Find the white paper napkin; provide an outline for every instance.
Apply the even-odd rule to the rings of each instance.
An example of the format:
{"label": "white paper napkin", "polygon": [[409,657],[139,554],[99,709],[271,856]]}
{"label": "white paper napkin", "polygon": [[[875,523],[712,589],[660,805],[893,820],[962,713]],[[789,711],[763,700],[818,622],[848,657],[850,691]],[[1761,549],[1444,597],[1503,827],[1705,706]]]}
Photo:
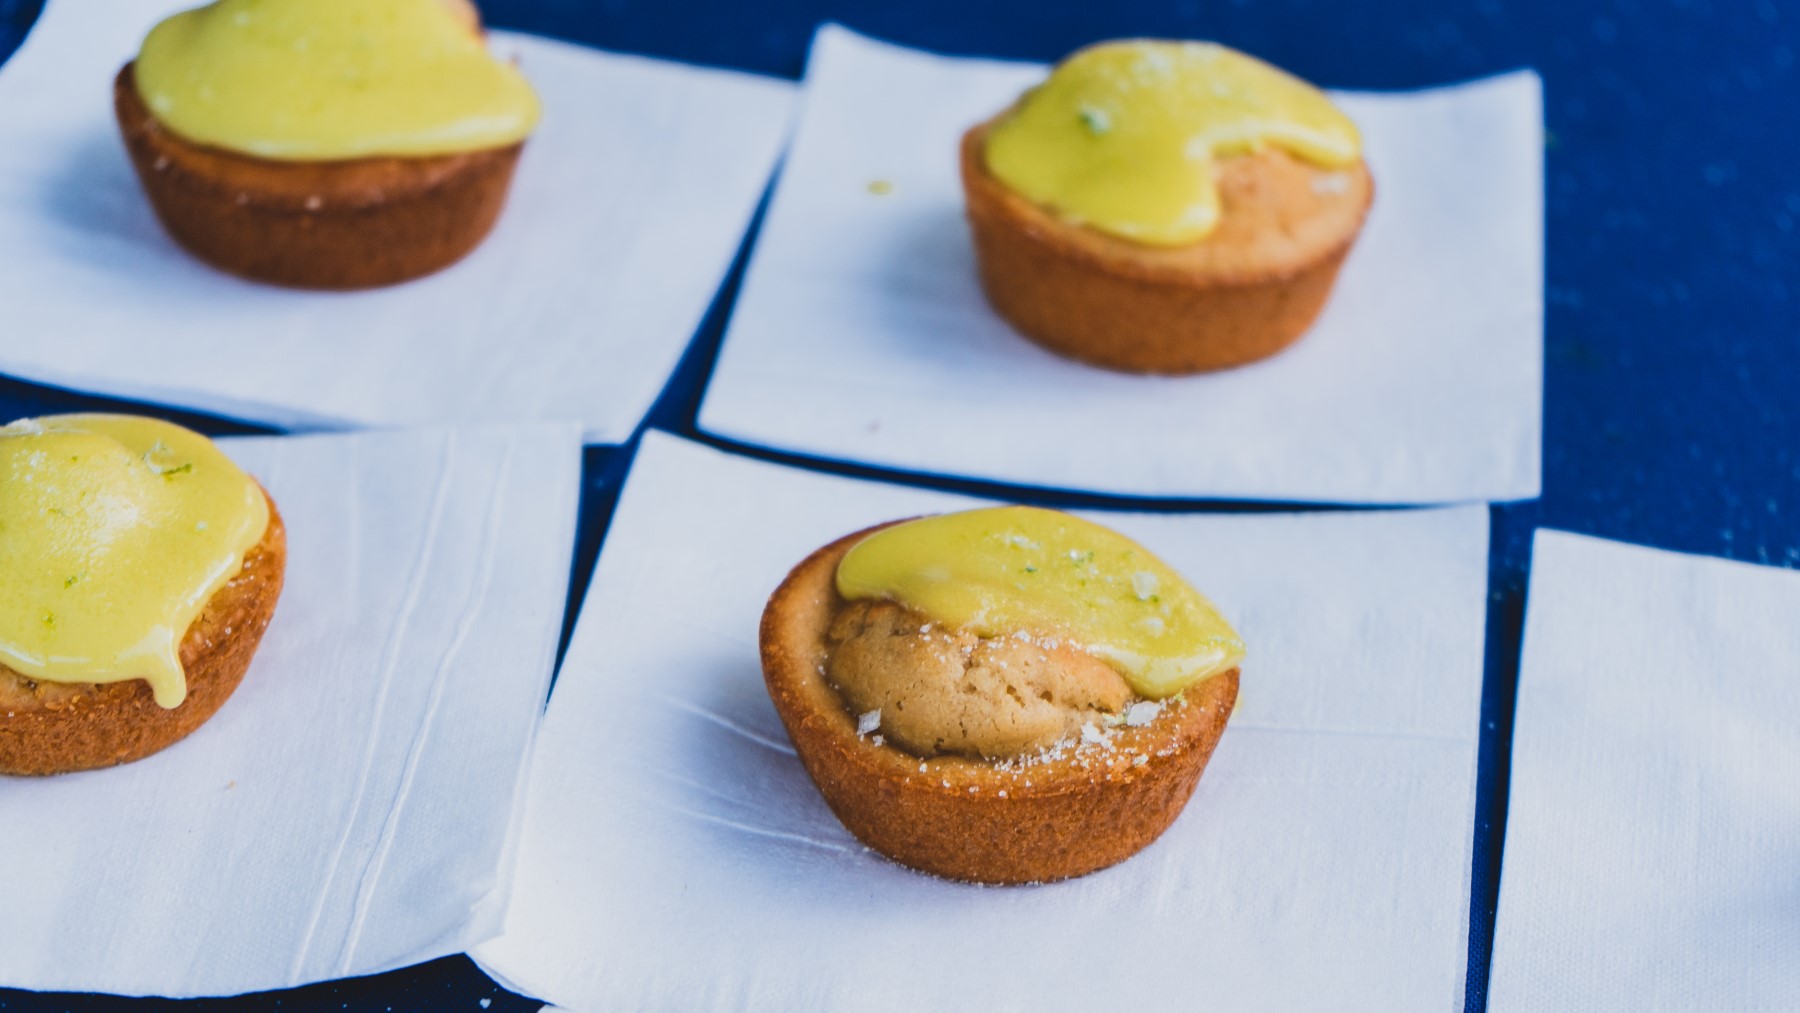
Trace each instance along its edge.
{"label": "white paper napkin", "polygon": [[0,986],[182,996],[230,994],[361,974],[463,951],[498,928],[491,898],[511,870],[503,860],[560,633],[579,486],[579,432],[569,425],[231,441],[223,445],[268,487],[285,518],[289,542],[286,589],[260,651],[240,688],[213,719],[170,749],[128,766],[44,779],[0,778],[0,825],[13,865],[0,905]]}
{"label": "white paper napkin", "polygon": [[755,637],[765,599],[791,566],[825,541],[877,521],[970,504],[957,496],[788,470],[650,433],[638,454],[553,697],[535,763],[505,934],[474,952],[485,968],[526,993],[581,1010],[1170,1009],[1272,1010],[1455,1010],[1465,987],[1468,885],[1486,582],[1487,514],[1480,508],[1390,513],[1229,516],[1107,514],[1101,518],[1149,546],[1209,593],[1251,644],[1239,708],[1187,811],[1161,841],[1116,868],[1044,888],[982,888],[934,880],[866,853],[832,816],[793,754],[763,686]]}
{"label": "white paper napkin", "polygon": [[1215,375],[1174,379],[1120,375],[1063,360],[1021,338],[991,311],[979,290],[957,174],[961,132],[1007,106],[1045,73],[1035,66],[933,56],[882,44],[827,25],[815,40],[804,89],[804,112],[755,252],[700,419],[703,429],[729,438],[829,458],[1032,485],[1141,495],[1361,503],[1439,502],[1531,498],[1538,493],[1541,398],[1542,153],[1539,79],[1528,71],[1452,88],[1407,94],[1335,96],[1361,126],[1378,191],[1373,212],[1314,333],[1274,360]]}
{"label": "white paper napkin", "polygon": [[592,442],[619,442],[630,434],[661,388],[707,308],[766,181],[787,129],[793,87],[781,81],[617,55],[502,31],[491,34],[495,52],[517,57],[546,106],[542,127],[526,146],[505,214],[488,240],[460,264],[416,283],[357,293],[298,292],[238,280],[209,268],[177,248],[157,224],[127,161],[111,111],[111,82],[155,21],[198,0],[53,0],[17,55],[0,70],[0,302],[7,314],[0,369],[31,379],[221,412],[283,425],[446,423],[578,419]]}
{"label": "white paper napkin", "polygon": [[1504,858],[1487,1008],[1495,1012],[1581,1010],[1703,1010],[1770,1011],[1800,1009],[1800,626],[1800,574],[1545,531],[1536,536],[1517,708]]}

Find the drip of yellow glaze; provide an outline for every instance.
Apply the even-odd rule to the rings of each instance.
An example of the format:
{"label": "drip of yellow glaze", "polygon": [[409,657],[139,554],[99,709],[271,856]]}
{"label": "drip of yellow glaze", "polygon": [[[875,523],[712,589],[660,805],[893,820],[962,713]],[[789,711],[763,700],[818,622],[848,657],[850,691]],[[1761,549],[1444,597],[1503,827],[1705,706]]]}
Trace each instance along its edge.
{"label": "drip of yellow glaze", "polygon": [[1138,694],[1152,698],[1170,697],[1205,678],[1235,667],[1245,655],[1242,641],[1206,598],[1142,546],[1107,528],[1061,512],[1022,506],[1008,506],[926,517],[880,530],[852,546],[835,574],[838,592],[847,599],[892,599],[950,627],[970,629],[983,637],[1026,633],[1065,638],[1115,667]]}
{"label": "drip of yellow glaze", "polygon": [[275,160],[329,160],[381,156],[429,156],[506,146],[526,138],[537,123],[540,104],[519,70],[489,54],[471,6],[459,0],[220,0],[170,17],[149,32],[133,69],[139,92],[160,123],[190,141]]}
{"label": "drip of yellow glaze", "polygon": [[204,436],[160,420],[114,415],[68,415],[16,422],[0,428],[0,663],[30,678],[59,683],[105,683],[145,679],[160,706],[173,709],[186,697],[186,680],[179,654],[182,639],[209,599],[240,571],[245,554],[266,534],[270,509],[259,487]]}
{"label": "drip of yellow glaze", "polygon": [[1275,147],[1321,167],[1342,168],[1360,159],[1360,136],[1354,124],[1315,87],[1262,61],[1220,45],[1200,42],[1125,41],[1099,44],[1073,54],[989,130],[984,152],[987,169],[1010,189],[1072,222],[1148,245],[1181,246],[1201,241],[1216,227],[1221,211],[1214,165],[1217,158]]}

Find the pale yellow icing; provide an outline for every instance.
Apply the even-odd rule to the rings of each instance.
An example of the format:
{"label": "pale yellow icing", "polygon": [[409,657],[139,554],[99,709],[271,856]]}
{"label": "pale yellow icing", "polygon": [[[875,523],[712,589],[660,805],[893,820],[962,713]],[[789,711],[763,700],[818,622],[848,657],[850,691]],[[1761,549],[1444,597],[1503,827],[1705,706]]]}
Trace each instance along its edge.
{"label": "pale yellow icing", "polygon": [[222,0],[178,14],[156,25],[144,42],[134,69],[137,89],[160,123],[190,141],[275,160],[330,160],[380,156],[428,156],[506,146],[526,138],[539,120],[539,100],[517,68],[490,55],[468,4],[443,0]]}
{"label": "pale yellow icing", "polygon": [[992,637],[1022,632],[1064,638],[1115,667],[1138,694],[1152,698],[1170,697],[1203,679],[1235,667],[1245,655],[1242,641],[1211,603],[1176,572],[1137,543],[1105,527],[1061,512],[1020,505],[932,516],[882,529],[854,545],[841,562],[835,578],[840,595],[848,599],[892,599],[948,626]]}
{"label": "pale yellow icing", "polygon": [[1201,241],[1216,227],[1221,211],[1214,162],[1223,157],[1274,147],[1322,167],[1345,167],[1360,160],[1360,136],[1354,124],[1315,87],[1262,61],[1220,45],[1200,42],[1126,41],[1094,45],[1069,57],[990,129],[983,152],[987,169],[1007,187],[1074,223],[1149,245],[1180,246]]}
{"label": "pale yellow icing", "polygon": [[164,421],[120,415],[67,415],[17,422],[0,428],[0,663],[23,675],[48,682],[105,683],[145,679],[162,707],[177,707],[187,695],[179,644],[210,598],[240,571],[246,553],[263,538],[271,516],[261,488],[205,437]]}

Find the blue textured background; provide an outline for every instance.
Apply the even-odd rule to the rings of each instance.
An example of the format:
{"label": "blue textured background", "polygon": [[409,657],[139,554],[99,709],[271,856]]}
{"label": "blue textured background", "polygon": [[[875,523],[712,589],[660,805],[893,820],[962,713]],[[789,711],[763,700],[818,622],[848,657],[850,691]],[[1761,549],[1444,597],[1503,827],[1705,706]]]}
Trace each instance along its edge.
{"label": "blue textured background", "polygon": [[[1800,157],[1795,66],[1800,6],[1765,0],[1447,0],[1112,0],[1108,3],[940,0],[889,3],[861,0],[486,0],[489,22],[624,51],[798,77],[813,25],[828,18],[897,42],[952,52],[1050,60],[1093,39],[1134,35],[1214,38],[1258,54],[1327,86],[1408,89],[1532,65],[1546,78],[1548,258],[1544,498],[1535,503],[1496,507],[1469,954],[1468,1007],[1483,1010],[1505,804],[1505,780],[1531,529],[1541,524],[1652,545],[1800,568],[1800,328],[1796,316]],[[538,1004],[502,991],[460,956],[365,979],[195,1004],[0,991],[0,1011],[89,1010],[462,1009],[533,1010]],[[647,424],[692,436],[695,408],[736,286],[737,267]],[[570,603],[580,601],[630,450],[590,450]],[[0,418],[130,405],[0,378]],[[0,0],[0,57],[10,53],[35,17],[38,0]],[[233,421],[151,409],[213,433],[254,431]],[[1100,499],[1023,495],[1053,505],[1106,503]],[[993,493],[993,488],[943,481],[942,487]],[[55,340],[4,331],[0,341]]]}

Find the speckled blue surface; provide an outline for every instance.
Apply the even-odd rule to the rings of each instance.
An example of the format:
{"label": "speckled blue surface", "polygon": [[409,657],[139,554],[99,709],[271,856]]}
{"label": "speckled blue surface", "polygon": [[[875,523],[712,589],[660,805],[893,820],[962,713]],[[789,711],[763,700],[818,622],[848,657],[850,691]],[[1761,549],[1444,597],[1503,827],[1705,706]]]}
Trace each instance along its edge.
{"label": "speckled blue surface", "polygon": [[[1544,496],[1539,502],[1495,508],[1488,647],[1469,945],[1468,1008],[1483,1010],[1505,802],[1505,777],[1531,529],[1540,524],[1687,551],[1800,568],[1800,268],[1800,133],[1794,126],[1800,5],[1763,0],[1268,0],[1116,0],[1098,3],[940,0],[882,3],[865,0],[485,0],[490,22],[616,49],[797,77],[813,24],[828,18],[895,41],[953,52],[1048,60],[1091,40],[1135,34],[1219,38],[1333,87],[1412,88],[1532,65],[1546,78],[1548,259]],[[538,1004],[501,991],[461,957],[378,976],[250,997],[191,1003],[0,992],[0,1010],[228,1009],[465,1010],[531,1010]],[[695,408],[736,282],[731,281],[648,421],[692,437]],[[572,600],[583,593],[629,452],[590,450]],[[0,418],[124,404],[0,379]],[[37,0],[0,0],[0,56],[10,52],[35,15]],[[246,431],[232,421],[165,413],[213,433]],[[53,335],[12,335],[0,323],[0,341],[53,340]],[[1029,496],[1044,503],[1096,503],[1088,498]],[[994,493],[994,489],[944,481],[944,487]]]}

